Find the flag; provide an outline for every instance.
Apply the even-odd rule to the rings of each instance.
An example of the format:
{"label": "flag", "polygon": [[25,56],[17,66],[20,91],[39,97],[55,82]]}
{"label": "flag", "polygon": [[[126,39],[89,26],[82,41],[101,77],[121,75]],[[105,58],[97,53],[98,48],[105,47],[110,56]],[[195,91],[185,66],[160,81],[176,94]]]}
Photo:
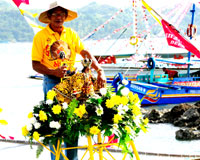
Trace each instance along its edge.
{"label": "flag", "polygon": [[174,26],[170,24],[165,20],[154,10],[143,0],[142,1],[142,3],[144,6],[149,12],[158,22],[160,24],[162,24],[163,30],[164,30],[166,39],[167,39],[168,45],[179,48],[181,48],[185,49],[194,54],[199,58],[200,58],[200,51],[191,43],[186,39],[180,33]]}
{"label": "flag", "polygon": [[168,22],[163,19],[161,21],[163,27],[163,31],[164,29],[166,40],[167,38],[168,45],[179,48],[182,48],[187,50],[194,54],[199,58],[200,58],[200,52],[195,46],[182,36],[178,30],[172,25],[168,23]]}
{"label": "flag", "polygon": [[29,4],[29,0],[12,0],[19,9],[20,4],[23,3],[24,3],[28,5]]}

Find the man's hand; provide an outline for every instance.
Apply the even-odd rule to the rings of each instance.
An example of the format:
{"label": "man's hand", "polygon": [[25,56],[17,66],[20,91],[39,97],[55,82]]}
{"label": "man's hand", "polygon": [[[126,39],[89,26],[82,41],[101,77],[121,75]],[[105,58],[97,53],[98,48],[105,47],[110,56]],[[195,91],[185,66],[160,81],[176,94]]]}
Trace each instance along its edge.
{"label": "man's hand", "polygon": [[34,70],[39,73],[46,75],[50,75],[55,76],[61,78],[63,78],[66,72],[66,66],[63,66],[58,68],[54,70],[55,69],[50,69],[45,66],[38,61],[32,61],[32,65]]}
{"label": "man's hand", "polygon": [[61,66],[63,67],[59,67],[53,71],[53,75],[57,77],[62,78],[65,76],[67,69],[66,71],[66,66]]}

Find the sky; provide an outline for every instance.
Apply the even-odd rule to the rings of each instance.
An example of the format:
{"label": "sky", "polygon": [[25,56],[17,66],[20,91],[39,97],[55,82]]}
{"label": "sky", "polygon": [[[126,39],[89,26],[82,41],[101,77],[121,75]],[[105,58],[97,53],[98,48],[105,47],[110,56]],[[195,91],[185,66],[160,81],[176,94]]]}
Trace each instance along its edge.
{"label": "sky", "polygon": [[[96,2],[100,4],[106,4],[119,8],[123,8],[131,5],[132,4],[132,0],[71,0],[73,1],[65,0],[60,0],[63,1],[69,1],[69,3],[68,5],[70,9],[75,9],[80,8],[87,5],[92,2]],[[180,3],[184,0],[146,0],[146,1],[149,5],[155,9],[160,8],[166,7],[169,6],[173,6],[177,4],[178,3]],[[27,5],[22,3],[20,6],[20,8],[24,9],[27,8],[38,8],[43,9],[47,8],[44,6],[48,6],[48,4],[55,1],[56,0],[29,0],[29,3],[31,4]],[[14,5],[12,1],[13,0],[5,0],[8,1],[13,5]]]}

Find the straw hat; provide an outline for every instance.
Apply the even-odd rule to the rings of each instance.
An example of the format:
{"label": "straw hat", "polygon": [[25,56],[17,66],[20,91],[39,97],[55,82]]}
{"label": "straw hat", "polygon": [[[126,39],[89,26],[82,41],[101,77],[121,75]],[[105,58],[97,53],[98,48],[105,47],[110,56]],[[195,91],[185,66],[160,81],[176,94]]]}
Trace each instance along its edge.
{"label": "straw hat", "polygon": [[49,8],[40,14],[38,19],[39,19],[40,22],[48,24],[49,22],[50,24],[50,21],[47,15],[47,13],[48,11],[57,7],[61,7],[66,10],[68,11],[68,15],[65,20],[65,22],[68,21],[70,21],[76,18],[77,18],[78,14],[77,16],[77,12],[73,11],[70,10],[65,7],[64,4],[63,5],[60,1],[56,1],[52,3],[49,5]]}

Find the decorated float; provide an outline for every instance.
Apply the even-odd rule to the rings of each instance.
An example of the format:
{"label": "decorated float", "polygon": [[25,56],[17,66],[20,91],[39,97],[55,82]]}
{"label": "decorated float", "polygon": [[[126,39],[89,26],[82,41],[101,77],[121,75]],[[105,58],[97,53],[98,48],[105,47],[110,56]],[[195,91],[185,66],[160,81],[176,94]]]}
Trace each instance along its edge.
{"label": "decorated float", "polygon": [[[62,79],[60,83],[47,93],[47,101],[41,101],[38,105],[34,106],[33,111],[28,114],[29,123],[22,128],[22,134],[30,140],[30,142],[35,141],[39,142],[41,145],[39,148],[38,153],[42,150],[41,146],[46,148],[56,156],[56,160],[59,160],[60,154],[67,160],[68,158],[63,154],[63,150],[72,149],[70,148],[62,148],[62,142],[65,142],[73,144],[76,139],[80,136],[86,136],[89,144],[80,148],[87,148],[86,152],[83,156],[89,151],[90,160],[94,160],[94,151],[99,149],[99,159],[103,160],[103,149],[106,149],[106,146],[115,145],[121,149],[122,153],[125,153],[124,160],[128,152],[132,158],[135,154],[136,159],[139,160],[139,156],[134,144],[133,140],[139,135],[140,131],[146,132],[148,127],[147,124],[149,119],[144,119],[140,110],[140,104],[141,102],[137,94],[133,94],[129,89],[123,86],[119,87],[117,92],[114,92],[112,86],[102,88],[98,88],[97,81],[94,75],[92,75],[90,68],[92,61],[86,57],[82,62],[83,67],[82,72],[76,72],[73,67],[68,67],[68,63],[62,63],[67,67],[69,74]],[[52,57],[56,58],[56,57],[67,61],[68,57],[66,53],[66,47],[61,48],[64,44],[60,42],[56,42],[52,44],[51,51]],[[114,134],[115,135],[110,141],[114,139],[119,139],[119,143],[104,143],[102,137],[110,136]],[[98,138],[98,144],[93,144],[91,137],[95,136],[96,134]],[[47,146],[50,144],[53,145],[54,150],[50,150]],[[59,50],[54,56],[54,49]],[[124,85],[128,83],[125,79],[123,82]],[[133,153],[128,145],[130,144],[133,151]],[[72,147],[76,149],[81,147]],[[62,52],[64,56],[60,54]]]}

